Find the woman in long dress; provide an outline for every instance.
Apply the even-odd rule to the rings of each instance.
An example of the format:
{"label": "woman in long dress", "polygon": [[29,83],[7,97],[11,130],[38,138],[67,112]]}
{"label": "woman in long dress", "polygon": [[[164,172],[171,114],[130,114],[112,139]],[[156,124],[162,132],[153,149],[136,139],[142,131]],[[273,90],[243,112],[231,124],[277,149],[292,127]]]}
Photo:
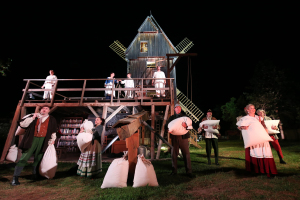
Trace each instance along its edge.
{"label": "woman in long dress", "polygon": [[[266,142],[245,148],[245,158],[246,170],[251,172],[252,170],[256,173],[266,173],[269,178],[270,178],[274,177],[277,173],[276,165],[275,164],[270,145],[268,141]],[[266,128],[264,122],[259,116],[255,115],[255,110],[256,112],[254,105],[250,104],[248,104],[245,109],[246,113],[248,114],[247,116],[253,117],[257,119],[262,125],[266,130]],[[237,127],[241,130],[248,130],[249,126],[251,126],[251,124],[248,126],[243,126]]]}
{"label": "woman in long dress", "polygon": [[[77,163],[78,167],[77,174],[84,177],[91,177],[95,176],[102,171],[101,147],[101,146],[98,140],[93,140],[82,152],[79,159]],[[81,126],[81,131],[80,129],[81,134],[83,132],[93,134],[92,130],[93,126],[92,122],[86,120]],[[91,122],[92,126],[89,126]],[[89,125],[86,124],[88,123]]]}

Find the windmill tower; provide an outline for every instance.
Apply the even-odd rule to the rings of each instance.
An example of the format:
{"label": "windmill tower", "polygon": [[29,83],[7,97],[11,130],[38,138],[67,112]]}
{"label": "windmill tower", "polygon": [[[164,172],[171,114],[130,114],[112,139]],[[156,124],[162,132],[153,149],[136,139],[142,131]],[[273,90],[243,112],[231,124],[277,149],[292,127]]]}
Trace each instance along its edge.
{"label": "windmill tower", "polygon": [[[177,60],[178,56],[173,56],[166,58],[166,54],[185,54],[191,49],[194,44],[187,38],[185,38],[175,47],[164,32],[152,15],[147,17],[139,28],[136,36],[127,48],[117,40],[112,43],[109,47],[118,54],[121,58],[127,62],[127,72],[132,74],[132,78],[152,78],[157,66],[162,66],[161,70],[167,74],[167,66],[172,66]],[[198,122],[203,114],[201,110],[196,106],[184,95],[177,89],[176,80],[176,68],[174,67],[170,72],[170,78],[174,78],[174,90],[177,94],[175,102],[178,100],[183,110],[194,122]],[[191,141],[197,147],[197,133],[194,129],[191,133],[192,136]],[[143,84],[145,85],[149,84],[149,81]],[[134,84],[138,85],[141,83],[136,83]]]}

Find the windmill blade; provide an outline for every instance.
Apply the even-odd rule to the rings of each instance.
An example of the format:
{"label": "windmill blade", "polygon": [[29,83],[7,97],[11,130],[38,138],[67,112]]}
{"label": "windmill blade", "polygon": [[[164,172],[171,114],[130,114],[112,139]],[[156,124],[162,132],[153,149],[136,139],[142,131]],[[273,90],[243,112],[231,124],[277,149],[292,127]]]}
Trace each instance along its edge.
{"label": "windmill blade", "polygon": [[177,88],[177,98],[182,109],[186,114],[186,115],[192,119],[195,123],[199,121],[202,116],[204,115],[202,111],[189,99],[179,90]]}
{"label": "windmill blade", "polygon": [[192,41],[190,41],[187,37],[183,39],[176,47],[176,48],[178,52],[183,54],[185,53],[194,45]]}
{"label": "windmill blade", "polygon": [[125,58],[125,54],[126,48],[117,40],[113,42],[109,47],[114,51],[123,59],[127,62],[127,60]]}

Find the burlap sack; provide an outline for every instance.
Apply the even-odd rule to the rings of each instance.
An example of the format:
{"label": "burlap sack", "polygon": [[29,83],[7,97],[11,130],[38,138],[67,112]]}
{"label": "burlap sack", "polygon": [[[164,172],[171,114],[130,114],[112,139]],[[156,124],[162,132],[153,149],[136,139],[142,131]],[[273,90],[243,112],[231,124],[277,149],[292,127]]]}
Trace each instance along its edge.
{"label": "burlap sack", "polygon": [[15,146],[17,145],[12,145],[14,146],[11,146],[7,155],[6,158],[7,161],[15,162],[17,158],[18,152],[18,147]]}
{"label": "burlap sack", "polygon": [[[192,121],[189,117],[183,116],[185,117],[182,117],[172,120],[168,125],[169,132],[174,135],[183,135],[187,133],[189,131],[186,129],[193,129],[192,125]],[[183,127],[182,124],[184,122],[186,123],[188,127],[186,128]]]}
{"label": "burlap sack", "polygon": [[57,157],[55,148],[53,144],[52,144],[50,145],[49,145],[45,152],[42,160],[40,164],[39,170],[40,174],[41,175],[49,179],[52,179],[55,175],[57,168]]}
{"label": "burlap sack", "polygon": [[135,170],[134,178],[133,183],[133,187],[137,187],[150,186],[159,186],[157,180],[156,174],[153,166],[151,162],[150,161],[145,159],[143,155],[138,155],[138,159],[137,164]]}

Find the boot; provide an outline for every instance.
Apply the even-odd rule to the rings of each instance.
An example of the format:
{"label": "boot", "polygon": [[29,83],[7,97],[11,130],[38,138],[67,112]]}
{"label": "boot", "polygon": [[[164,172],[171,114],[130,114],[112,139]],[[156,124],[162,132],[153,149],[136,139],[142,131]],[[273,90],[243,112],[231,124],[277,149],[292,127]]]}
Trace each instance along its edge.
{"label": "boot", "polygon": [[12,179],[11,185],[14,186],[20,185],[20,182],[18,180],[18,176],[13,176],[13,181]]}
{"label": "boot", "polygon": [[280,160],[281,165],[282,164],[286,164],[286,163],[281,156],[278,150],[277,152],[278,156]]}
{"label": "boot", "polygon": [[33,166],[32,175],[32,180],[36,180],[34,181],[38,180],[38,175],[36,171],[37,167],[38,166]]}

